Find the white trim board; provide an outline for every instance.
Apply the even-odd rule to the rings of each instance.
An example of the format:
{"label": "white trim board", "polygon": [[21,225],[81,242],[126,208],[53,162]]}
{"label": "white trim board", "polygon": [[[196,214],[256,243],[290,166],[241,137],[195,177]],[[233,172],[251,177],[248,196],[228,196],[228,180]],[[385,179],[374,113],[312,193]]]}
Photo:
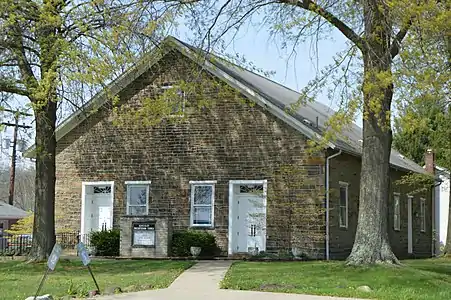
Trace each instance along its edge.
{"label": "white trim board", "polygon": [[150,185],[151,183],[150,179],[149,181],[125,181],[125,185]]}
{"label": "white trim board", "polygon": [[412,206],[414,197],[412,195],[408,195],[407,197],[408,203],[407,207],[408,211],[408,252],[409,254],[413,253],[413,220],[412,211],[413,207]]}
{"label": "white trim board", "polygon": [[[344,226],[340,224],[339,224],[339,227],[342,228],[348,229],[349,225],[349,183],[347,182],[339,181],[339,188],[341,189],[342,187],[346,189],[346,207],[345,205],[346,210],[345,215],[345,224]],[[341,211],[341,196],[340,194],[339,205],[339,210],[340,208],[339,215]],[[341,219],[339,217],[339,223],[341,222]]]}

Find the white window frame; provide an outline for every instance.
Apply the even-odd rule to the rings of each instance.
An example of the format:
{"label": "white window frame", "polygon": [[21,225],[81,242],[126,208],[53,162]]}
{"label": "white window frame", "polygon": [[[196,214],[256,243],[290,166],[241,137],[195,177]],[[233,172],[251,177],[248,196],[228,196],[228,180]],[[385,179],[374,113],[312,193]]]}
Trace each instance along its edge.
{"label": "white window frame", "polygon": [[426,232],[426,199],[424,198],[420,198],[420,231],[422,232]]}
{"label": "white window frame", "polygon": [[[348,189],[349,184],[346,182],[339,181],[339,201],[338,205],[339,209],[339,227],[342,228],[348,228],[348,224],[349,198],[349,187]],[[346,194],[346,202],[345,209],[346,213],[345,218],[345,224],[341,224],[342,217],[341,215],[342,211],[341,198],[341,188],[345,188]]]}
{"label": "white window frame", "polygon": [[[184,113],[185,113],[185,109],[186,95],[184,91],[182,89],[181,91],[182,103],[181,108],[181,112],[174,114],[172,113],[168,115],[168,116],[172,118],[175,117],[183,117]],[[163,92],[164,94],[166,90],[174,89],[176,89],[179,87],[176,85],[169,84],[171,85],[163,85],[159,87]],[[165,99],[166,101],[168,100],[166,99]]]}
{"label": "white window frame", "polygon": [[[211,180],[207,181],[191,181],[189,182],[190,186],[190,200],[189,198],[190,204],[190,227],[202,227],[213,228],[214,226],[214,220],[215,212],[214,214],[215,194],[215,186],[217,182],[216,180]],[[212,188],[212,195],[211,204],[208,205],[204,204],[194,204],[194,191],[196,186],[211,186]],[[211,224],[194,224],[194,207],[210,207],[211,205]]]}
{"label": "white window frame", "polygon": [[145,186],[146,188],[146,214],[144,215],[148,215],[149,208],[149,204],[150,190],[151,181],[125,181],[126,191],[126,214],[130,216],[130,207],[141,207],[144,205],[130,205],[129,191],[129,187],[134,186]]}
{"label": "white window frame", "polygon": [[394,207],[393,215],[393,219],[394,223],[393,228],[395,231],[400,231],[401,229],[401,206],[400,208],[401,202],[401,194],[397,192],[393,193],[393,209]]}
{"label": "white window frame", "polygon": [[412,195],[407,195],[408,201],[407,207],[408,211],[408,253],[411,254],[413,253],[413,212],[414,196]]}

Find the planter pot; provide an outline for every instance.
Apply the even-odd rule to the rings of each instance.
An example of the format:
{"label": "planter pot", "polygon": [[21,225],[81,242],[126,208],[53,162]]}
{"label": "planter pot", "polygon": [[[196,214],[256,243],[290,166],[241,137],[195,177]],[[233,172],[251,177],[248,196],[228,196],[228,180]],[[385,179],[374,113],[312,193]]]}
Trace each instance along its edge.
{"label": "planter pot", "polygon": [[191,247],[190,248],[190,252],[193,257],[197,257],[200,253],[201,251],[201,247],[197,247],[193,246]]}
{"label": "planter pot", "polygon": [[250,247],[249,249],[249,253],[253,256],[259,255],[258,254],[259,252],[257,247]]}
{"label": "planter pot", "polygon": [[87,247],[88,253],[90,256],[94,256],[96,253],[96,248],[93,246],[89,246]]}

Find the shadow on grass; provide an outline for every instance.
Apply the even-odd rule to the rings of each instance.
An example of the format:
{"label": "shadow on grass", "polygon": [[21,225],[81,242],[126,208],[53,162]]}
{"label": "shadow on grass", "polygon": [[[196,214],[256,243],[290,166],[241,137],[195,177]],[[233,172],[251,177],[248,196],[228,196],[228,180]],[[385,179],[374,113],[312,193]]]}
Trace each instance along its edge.
{"label": "shadow on grass", "polygon": [[[176,269],[187,269],[193,265],[189,262],[144,260],[92,260],[91,265],[92,270],[98,274],[113,275],[120,273],[135,274],[139,273],[165,271]],[[11,272],[17,274],[22,273],[28,275],[34,275],[43,274],[47,267],[47,263],[32,263],[12,261],[0,262],[1,273]],[[83,265],[80,260],[72,259],[73,260],[62,259],[58,263],[54,272],[63,275],[77,275],[87,272],[87,267]]]}
{"label": "shadow on grass", "polygon": [[[118,286],[124,289],[135,290],[165,288],[186,269],[191,267],[192,263],[184,261],[126,260],[93,260],[90,265],[102,292],[108,286]],[[24,299],[34,293],[47,267],[45,263],[35,263],[29,264],[16,261],[10,261],[6,262],[0,262],[0,300],[11,300]],[[57,263],[56,270],[50,273],[45,283],[41,294],[49,293],[57,297],[67,294],[69,290],[73,291],[78,295],[85,295],[89,290],[96,289],[87,269],[80,260],[69,260],[63,259]]]}

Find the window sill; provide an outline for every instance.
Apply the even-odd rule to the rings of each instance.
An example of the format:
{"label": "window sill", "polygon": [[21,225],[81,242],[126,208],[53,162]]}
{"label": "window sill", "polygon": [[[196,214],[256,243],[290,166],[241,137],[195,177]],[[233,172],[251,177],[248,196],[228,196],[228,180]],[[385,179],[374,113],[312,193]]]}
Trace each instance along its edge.
{"label": "window sill", "polygon": [[213,229],[215,228],[214,225],[195,225],[192,224],[188,227],[191,229]]}
{"label": "window sill", "polygon": [[348,230],[348,226],[339,226],[340,230]]}
{"label": "window sill", "polygon": [[132,245],[132,248],[155,248],[155,245]]}

